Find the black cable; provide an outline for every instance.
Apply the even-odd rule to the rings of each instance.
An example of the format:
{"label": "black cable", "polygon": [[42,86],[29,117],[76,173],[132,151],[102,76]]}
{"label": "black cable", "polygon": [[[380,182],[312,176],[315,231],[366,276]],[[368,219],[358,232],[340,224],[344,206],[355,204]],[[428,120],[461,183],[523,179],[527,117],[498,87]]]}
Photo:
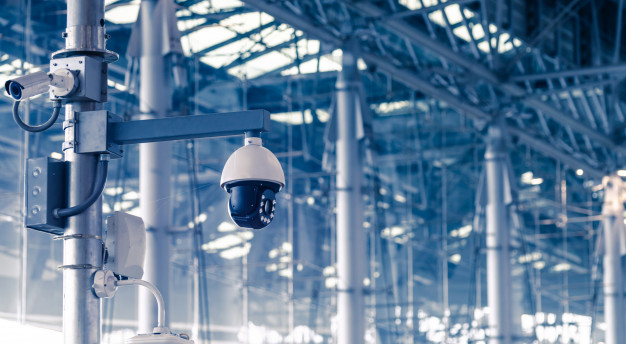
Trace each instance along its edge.
{"label": "black cable", "polygon": [[86,210],[98,200],[104,189],[107,177],[108,164],[108,160],[101,160],[98,165],[96,175],[94,182],[93,188],[89,197],[85,201],[78,205],[69,208],[59,209],[55,209],[53,212],[54,216],[58,218],[63,217],[69,217],[74,216],[80,214]]}
{"label": "black cable", "polygon": [[53,101],[53,112],[49,120],[42,124],[37,126],[31,126],[22,121],[19,115],[19,108],[20,100],[15,100],[13,107],[13,117],[16,123],[24,130],[30,132],[40,132],[44,131],[48,129],[55,123],[59,116],[60,112],[61,105],[61,101],[57,100]]}

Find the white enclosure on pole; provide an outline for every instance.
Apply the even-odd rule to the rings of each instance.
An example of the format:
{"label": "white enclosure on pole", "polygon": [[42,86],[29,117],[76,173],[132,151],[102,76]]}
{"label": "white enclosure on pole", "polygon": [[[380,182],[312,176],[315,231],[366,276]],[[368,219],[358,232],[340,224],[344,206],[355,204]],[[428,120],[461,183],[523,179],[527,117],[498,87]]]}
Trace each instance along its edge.
{"label": "white enclosure on pole", "polygon": [[[63,326],[65,344],[99,343],[101,332],[100,315],[101,301],[92,291],[93,273],[102,266],[102,203],[100,198],[83,213],[68,218],[68,226],[65,230],[63,240]],[[104,9],[104,0],[67,0],[67,27],[64,35],[66,39],[65,44],[69,56],[83,56],[88,54],[101,62],[103,58],[101,53],[105,48]],[[66,141],[64,145],[65,160],[69,162],[69,205],[73,206],[82,203],[90,194],[93,187],[99,156],[95,154],[76,154],[73,149],[74,121],[77,111],[100,110],[103,104],[93,101],[68,101],[65,107],[66,112],[64,126]]]}
{"label": "white enclosure on pole", "polygon": [[489,128],[485,158],[487,193],[487,202],[486,213],[487,217],[486,232],[487,267],[487,283],[489,314],[489,330],[488,334],[489,344],[512,344],[511,278],[509,244],[509,231],[507,209],[505,202],[506,182],[506,146],[502,130],[498,125],[494,125]]}
{"label": "white enclosure on pole", "polygon": [[[171,143],[166,142],[140,144],[140,157],[139,180],[141,216],[146,226],[147,236],[143,279],[155,285],[161,291],[167,308],[169,284],[169,250],[168,233],[171,226],[171,170],[170,166],[171,152]],[[140,10],[141,36],[140,81],[140,103],[141,119],[164,118],[171,107],[171,87],[166,72],[163,53],[164,22],[161,8],[156,12],[159,0],[142,0]],[[140,290],[138,306],[139,310],[139,333],[151,332],[157,324],[157,305],[151,293],[146,290]]]}
{"label": "white enclosure on pole", "polygon": [[358,88],[360,81],[356,64],[356,57],[344,50],[342,59],[343,65],[336,84],[337,94],[337,105],[336,110],[337,122],[337,136],[336,147],[337,169],[336,181],[337,193],[337,275],[338,279],[337,318],[337,344],[362,344],[364,340],[364,309],[363,286],[366,259],[365,242],[363,223],[361,184],[362,164],[357,136],[357,110]]}
{"label": "white enclosure on pole", "polygon": [[614,175],[605,179],[605,192],[603,210],[604,241],[605,245],[603,264],[604,318],[606,324],[605,339],[606,344],[624,344],[624,309],[623,284],[620,243],[622,245],[624,226],[624,213],[622,179],[618,176]]}

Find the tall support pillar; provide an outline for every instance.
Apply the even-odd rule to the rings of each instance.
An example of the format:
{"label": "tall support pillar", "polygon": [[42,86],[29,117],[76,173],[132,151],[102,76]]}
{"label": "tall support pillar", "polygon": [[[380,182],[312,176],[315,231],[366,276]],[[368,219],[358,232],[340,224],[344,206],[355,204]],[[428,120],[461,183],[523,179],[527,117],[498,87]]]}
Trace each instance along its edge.
{"label": "tall support pillar", "polygon": [[[65,344],[100,343],[100,315],[101,301],[92,291],[92,276],[96,269],[102,266],[102,205],[101,198],[84,212],[68,219],[68,226],[64,232],[63,249],[63,328]],[[65,33],[65,50],[54,54],[59,57],[89,55],[102,61],[102,53],[105,48],[104,13],[104,0],[67,0],[67,27]],[[103,104],[93,101],[69,101],[66,105],[65,126],[66,145],[64,145],[65,160],[70,163],[69,182],[69,201],[71,206],[81,203],[89,196],[94,182],[98,160],[98,154],[77,154],[69,143],[73,143],[75,112],[101,109]],[[106,80],[106,69],[104,69],[104,77]]]}
{"label": "tall support pillar", "polygon": [[489,344],[512,344],[511,278],[509,246],[509,230],[506,204],[505,206],[506,147],[501,127],[494,125],[489,128],[485,158],[488,203],[486,208],[487,222],[486,238],[487,260],[487,279],[489,315]]}
{"label": "tall support pillar", "polygon": [[337,344],[362,344],[364,340],[364,313],[363,282],[365,275],[365,265],[366,260],[364,232],[362,226],[363,222],[361,184],[362,165],[357,137],[357,107],[359,75],[356,65],[356,57],[344,50],[342,59],[343,67],[336,84],[337,94],[337,140],[336,144],[337,172],[336,180],[337,188],[337,273],[338,277],[337,322]]}
{"label": "tall support pillar", "polygon": [[[146,226],[147,236],[143,279],[153,284],[161,291],[167,307],[168,302],[169,270],[169,250],[168,233],[171,226],[171,186],[170,175],[171,144],[166,142],[140,144],[140,164],[139,179],[141,215]],[[164,118],[171,107],[171,86],[165,73],[166,69],[163,54],[163,18],[157,10],[158,0],[142,0],[140,10],[141,33],[140,84],[140,103],[141,119]],[[157,324],[157,305],[151,293],[143,288],[139,292],[139,333],[151,332]]]}
{"label": "tall support pillar", "polygon": [[605,249],[604,253],[603,266],[604,315],[606,324],[605,339],[605,344],[617,344],[624,343],[624,307],[623,284],[621,260],[620,245],[624,229],[624,208],[622,195],[623,191],[621,178],[616,175],[608,177],[605,181],[605,196],[603,208],[604,221],[603,219]]}

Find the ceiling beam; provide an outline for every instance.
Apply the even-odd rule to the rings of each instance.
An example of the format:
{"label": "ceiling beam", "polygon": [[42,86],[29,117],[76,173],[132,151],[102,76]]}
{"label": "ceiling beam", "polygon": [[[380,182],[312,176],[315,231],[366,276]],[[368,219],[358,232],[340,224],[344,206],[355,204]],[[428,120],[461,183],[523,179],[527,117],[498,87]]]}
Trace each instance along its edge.
{"label": "ceiling beam", "polygon": [[[474,105],[463,102],[459,97],[442,88],[434,86],[429,82],[423,79],[413,71],[395,66],[387,58],[369,53],[355,52],[369,64],[377,65],[378,70],[389,75],[394,79],[408,87],[412,88],[440,101],[445,102],[453,108],[473,118],[488,121],[492,120],[493,116]],[[278,20],[321,40],[330,43],[339,48],[344,46],[343,40],[322,27],[313,23],[281,6],[269,3],[264,0],[243,0],[248,4],[257,8],[273,16]],[[581,168],[591,175],[598,177],[606,175],[602,169],[594,167],[578,158],[567,153],[540,139],[534,137],[517,128],[508,125],[509,133],[518,137],[521,142],[546,155],[562,162],[573,168]],[[495,78],[489,70],[486,76]]]}
{"label": "ceiling beam", "polygon": [[596,66],[571,70],[566,70],[543,73],[522,75],[510,77],[509,80],[513,82],[520,82],[541,80],[583,76],[596,76],[600,74],[607,74],[611,77],[618,75],[626,75],[626,64],[619,64],[613,65]]}

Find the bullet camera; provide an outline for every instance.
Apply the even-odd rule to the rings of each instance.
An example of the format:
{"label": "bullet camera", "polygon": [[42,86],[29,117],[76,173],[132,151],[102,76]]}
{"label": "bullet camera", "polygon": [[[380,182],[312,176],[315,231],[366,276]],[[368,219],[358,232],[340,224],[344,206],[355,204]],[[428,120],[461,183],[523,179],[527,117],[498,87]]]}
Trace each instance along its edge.
{"label": "bullet camera", "polygon": [[8,95],[12,97],[14,100],[19,101],[48,92],[52,89],[53,98],[66,97],[75,93],[79,85],[77,74],[69,69],[62,68],[50,73],[42,71],[37,72],[19,77],[15,79],[9,80],[5,83],[5,89]]}
{"label": "bullet camera", "polygon": [[258,135],[246,133],[245,146],[238,149],[230,156],[225,165],[221,177],[220,186],[230,194],[229,207],[229,213],[234,222],[241,227],[256,229],[261,229],[270,224],[273,219],[276,206],[276,194],[285,186],[285,177],[281,166],[275,155],[270,151],[262,146],[262,139]]}
{"label": "bullet camera", "polygon": [[41,71],[26,75],[10,80],[5,83],[5,90],[13,99],[19,101],[41,94],[48,92],[49,90],[51,78],[47,72]]}

